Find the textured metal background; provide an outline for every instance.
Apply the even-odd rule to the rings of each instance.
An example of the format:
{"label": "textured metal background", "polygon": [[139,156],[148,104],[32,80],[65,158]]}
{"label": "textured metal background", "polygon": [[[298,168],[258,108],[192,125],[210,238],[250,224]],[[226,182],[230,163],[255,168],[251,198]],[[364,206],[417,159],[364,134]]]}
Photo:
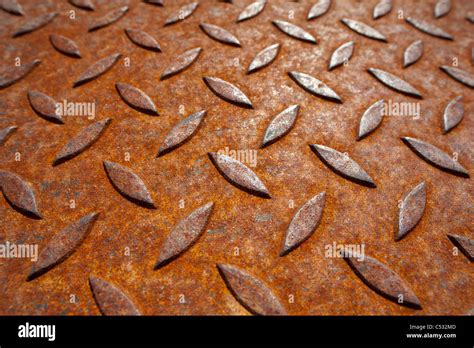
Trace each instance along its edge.
{"label": "textured metal background", "polygon": [[[38,243],[40,252],[56,233],[91,212],[101,213],[87,237],[69,258],[33,281],[25,281],[33,264],[27,259],[0,259],[0,314],[79,315],[100,315],[89,284],[92,275],[120,288],[144,315],[245,315],[249,313],[230,293],[215,264],[228,264],[249,272],[271,290],[290,315],[416,314],[421,315],[472,314],[474,310],[474,271],[464,254],[455,255],[447,233],[473,238],[473,179],[454,176],[428,164],[409,149],[399,138],[406,135],[429,142],[450,154],[457,152],[460,163],[473,174],[474,95],[472,89],[452,79],[438,68],[458,60],[459,68],[472,73],[473,24],[464,17],[474,10],[473,1],[453,1],[453,8],[444,18],[433,18],[434,1],[394,1],[392,12],[374,21],[371,12],[378,1],[334,1],[326,14],[309,22],[305,17],[314,1],[268,1],[262,13],[237,24],[238,15],[252,0],[235,0],[231,3],[201,0],[195,12],[183,21],[164,27],[165,19],[192,0],[164,1],[163,8],[138,1],[93,0],[95,11],[80,10],[66,1],[20,0],[26,15],[16,16],[0,10],[1,71],[13,69],[16,56],[24,63],[40,58],[42,63],[22,80],[0,91],[0,129],[13,125],[19,128],[0,148],[0,169],[17,174],[31,185],[43,219],[32,219],[11,208],[3,195],[0,199],[0,238],[3,243]],[[365,244],[365,252],[398,274],[417,296],[423,309],[410,309],[381,297],[364,284],[343,259],[324,257],[324,246],[331,243]],[[258,149],[258,163],[253,169],[271,193],[271,199],[256,197],[233,186],[219,174],[206,153],[226,149]],[[163,268],[153,270],[159,251],[174,225],[208,201],[215,204],[205,232],[193,247]],[[326,203],[320,224],[310,239],[284,257],[279,255],[287,227],[299,207],[320,192],[326,191]],[[57,100],[96,103],[96,120],[83,117],[65,117],[62,126],[39,117],[28,104],[27,91],[37,90]],[[364,140],[356,141],[361,113],[382,97],[386,100],[420,102],[421,118],[384,117],[381,126]],[[103,168],[103,160],[126,165],[145,182],[157,209],[147,209],[127,200],[113,188]],[[317,143],[349,154],[375,181],[377,188],[364,187],[340,177],[323,164],[307,145]],[[426,209],[419,223],[402,241],[394,242],[399,200],[421,181],[426,183]],[[113,121],[94,145],[76,157],[53,168],[52,163],[60,148],[85,127],[108,117]],[[168,131],[188,114],[207,109],[202,125],[189,142],[163,157],[155,157]],[[268,124],[280,111],[295,103],[302,107],[293,129],[282,139],[263,149],[259,148]],[[203,76],[218,77],[239,87],[251,99],[254,109],[244,109],[219,99],[203,82]],[[126,83],[141,89],[153,99],[160,116],[149,116],[126,106],[115,89],[115,83]],[[343,98],[340,105],[304,92],[286,73],[299,70],[325,82]],[[396,74],[417,88],[424,97],[420,100],[399,94],[383,85],[366,71],[374,67]],[[98,60],[114,53],[123,54],[118,63],[102,76],[77,88],[71,87],[83,71]],[[160,75],[177,55],[196,46],[203,49],[197,61],[185,71],[160,82]],[[465,116],[461,123],[445,136],[442,131],[442,116],[447,103],[459,94],[464,98]],[[451,42],[422,33],[397,17],[397,11],[441,26],[455,38]],[[255,73],[246,75],[247,67],[258,52],[275,42],[282,45],[275,62]],[[215,42],[198,27],[203,21],[226,28],[240,40],[242,48]],[[315,45],[290,38],[270,23],[280,18],[308,30],[319,42]],[[55,11],[60,15],[44,27],[15,39],[11,36],[22,23],[38,15]],[[387,44],[361,36],[340,23],[341,18],[360,20],[386,35]],[[163,53],[141,49],[127,38],[124,28],[141,29],[155,37]],[[347,66],[327,71],[331,52],[350,39],[355,42],[354,53]],[[77,42],[82,59],[67,57],[50,46],[49,34],[61,34]],[[118,21],[97,31],[87,32],[93,20],[125,4],[130,10]],[[403,50],[415,39],[423,39],[425,50],[420,61],[403,70]],[[76,20],[69,19],[70,10],[75,10]],[[69,302],[71,293],[77,297],[76,303]],[[71,198],[77,203],[74,209],[69,208]],[[15,153],[21,153],[21,161],[15,161]]]}

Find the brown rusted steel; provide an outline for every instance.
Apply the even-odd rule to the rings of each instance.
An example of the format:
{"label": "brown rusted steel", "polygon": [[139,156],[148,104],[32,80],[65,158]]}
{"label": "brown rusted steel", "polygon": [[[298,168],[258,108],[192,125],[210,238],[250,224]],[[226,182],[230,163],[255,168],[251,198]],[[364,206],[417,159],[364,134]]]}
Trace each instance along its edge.
{"label": "brown rusted steel", "polygon": [[[462,315],[474,312],[473,215],[474,111],[472,41],[474,2],[456,1],[372,0],[368,1],[290,0],[146,0],[72,0],[68,1],[18,0],[0,3],[0,296],[0,315],[74,315],[243,315],[258,314],[281,315]],[[13,256],[14,246],[38,246],[37,258]],[[366,258],[347,254],[343,246],[352,246]]]}

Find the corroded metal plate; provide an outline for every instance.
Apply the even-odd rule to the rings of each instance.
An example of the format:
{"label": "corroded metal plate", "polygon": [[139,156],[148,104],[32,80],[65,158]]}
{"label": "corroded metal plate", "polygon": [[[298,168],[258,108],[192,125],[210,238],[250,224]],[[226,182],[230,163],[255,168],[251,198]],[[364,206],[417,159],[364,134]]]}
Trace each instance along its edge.
{"label": "corroded metal plate", "polygon": [[0,189],[0,315],[250,315],[465,315],[474,313],[473,228],[474,120],[473,65],[474,25],[467,17],[474,12],[473,1],[415,1],[219,0],[107,1],[0,0]]}

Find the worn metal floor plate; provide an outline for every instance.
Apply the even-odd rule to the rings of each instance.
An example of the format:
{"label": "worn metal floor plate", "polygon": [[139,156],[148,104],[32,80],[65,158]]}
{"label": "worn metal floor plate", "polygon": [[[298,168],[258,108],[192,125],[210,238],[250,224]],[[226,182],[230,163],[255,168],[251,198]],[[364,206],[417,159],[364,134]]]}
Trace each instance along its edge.
{"label": "worn metal floor plate", "polygon": [[0,168],[0,295],[0,314],[7,315],[249,315],[469,315],[474,313],[473,224],[474,34],[473,1],[343,0],[258,1],[250,0],[104,1],[0,0]]}

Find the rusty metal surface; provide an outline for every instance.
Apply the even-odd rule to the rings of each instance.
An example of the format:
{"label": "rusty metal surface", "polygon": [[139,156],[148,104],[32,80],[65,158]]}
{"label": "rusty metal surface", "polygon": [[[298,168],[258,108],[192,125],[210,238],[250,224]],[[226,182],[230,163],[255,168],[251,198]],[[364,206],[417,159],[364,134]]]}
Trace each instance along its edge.
{"label": "rusty metal surface", "polygon": [[[398,0],[388,1],[246,0],[106,1],[0,0],[0,87],[0,303],[0,315],[68,315],[133,314],[158,315],[353,315],[358,314],[457,315],[474,314],[473,227],[473,114],[474,108],[472,48],[474,44],[473,2],[467,1],[428,1]],[[38,261],[6,255],[6,247],[38,245]],[[341,255],[336,251],[343,245],[363,246],[363,255]],[[419,114],[398,115],[396,107],[411,105]],[[381,116],[379,105],[384,102],[386,114]]]}

